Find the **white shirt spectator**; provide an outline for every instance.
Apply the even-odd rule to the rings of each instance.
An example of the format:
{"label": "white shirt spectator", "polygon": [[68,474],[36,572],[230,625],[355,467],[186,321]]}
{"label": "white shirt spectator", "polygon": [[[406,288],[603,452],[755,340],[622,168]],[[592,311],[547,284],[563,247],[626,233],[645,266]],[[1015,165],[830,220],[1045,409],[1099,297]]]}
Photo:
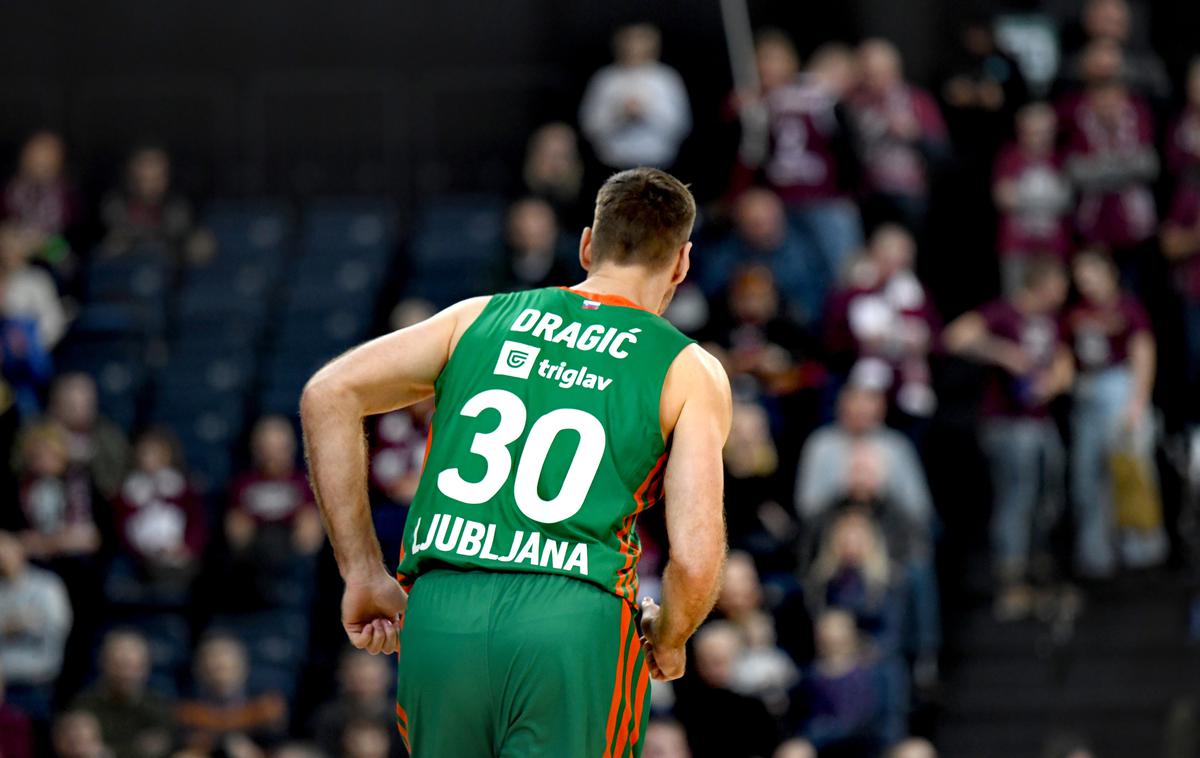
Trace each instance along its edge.
{"label": "white shirt spectator", "polygon": [[40,685],[53,681],[59,674],[62,665],[64,646],[72,624],[72,612],[64,584],[58,576],[47,570],[27,565],[16,578],[0,578],[0,618],[5,620],[0,627],[0,666],[9,682],[24,685]]}
{"label": "white shirt spectator", "polygon": [[619,30],[616,36],[617,62],[600,69],[588,83],[581,106],[579,118],[582,130],[591,143],[600,161],[609,167],[621,169],[643,166],[666,168],[674,162],[681,143],[691,130],[690,102],[682,78],[674,69],[658,61],[658,31],[646,25],[636,25]]}
{"label": "white shirt spectator", "polygon": [[52,278],[45,270],[31,266],[27,266],[10,274],[3,282],[3,290],[0,294],[0,308],[5,316],[30,319],[36,322],[38,339],[47,351],[53,348],[65,333],[68,319]]}

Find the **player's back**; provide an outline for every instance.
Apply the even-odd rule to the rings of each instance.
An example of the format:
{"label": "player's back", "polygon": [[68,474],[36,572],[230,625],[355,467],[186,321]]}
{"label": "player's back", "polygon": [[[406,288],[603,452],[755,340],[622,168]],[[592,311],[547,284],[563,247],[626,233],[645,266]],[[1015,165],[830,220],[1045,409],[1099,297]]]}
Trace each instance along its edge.
{"label": "player's back", "polygon": [[660,424],[660,394],[669,365],[691,341],[663,319],[621,298],[551,288],[494,296],[462,336],[436,384],[436,407],[425,469],[407,521],[399,572],[408,581],[437,566],[491,570],[559,573],[589,581],[632,602],[636,596],[636,514],[660,500],[666,450]]}

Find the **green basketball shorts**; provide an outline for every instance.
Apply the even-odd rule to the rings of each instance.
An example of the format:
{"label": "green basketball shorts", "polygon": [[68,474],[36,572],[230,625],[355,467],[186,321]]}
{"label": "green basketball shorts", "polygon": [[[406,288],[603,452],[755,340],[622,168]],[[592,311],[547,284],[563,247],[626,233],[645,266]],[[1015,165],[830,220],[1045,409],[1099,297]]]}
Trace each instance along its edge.
{"label": "green basketball shorts", "polygon": [[617,758],[640,755],[649,709],[649,674],[638,637],[635,609],[618,597],[594,585],[562,575],[508,572],[446,570],[434,570],[417,578],[411,592],[401,634],[397,696],[397,723],[414,758]]}

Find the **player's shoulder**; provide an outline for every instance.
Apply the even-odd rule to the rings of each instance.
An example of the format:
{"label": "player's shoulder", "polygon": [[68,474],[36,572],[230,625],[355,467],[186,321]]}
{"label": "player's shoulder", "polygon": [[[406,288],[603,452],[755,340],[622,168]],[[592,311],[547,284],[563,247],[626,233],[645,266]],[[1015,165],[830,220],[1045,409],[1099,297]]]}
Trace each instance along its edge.
{"label": "player's shoulder", "polygon": [[681,389],[685,395],[691,395],[697,392],[712,393],[721,398],[729,398],[731,394],[729,378],[724,366],[718,358],[699,344],[692,342],[679,352],[668,371],[667,380],[668,387]]}

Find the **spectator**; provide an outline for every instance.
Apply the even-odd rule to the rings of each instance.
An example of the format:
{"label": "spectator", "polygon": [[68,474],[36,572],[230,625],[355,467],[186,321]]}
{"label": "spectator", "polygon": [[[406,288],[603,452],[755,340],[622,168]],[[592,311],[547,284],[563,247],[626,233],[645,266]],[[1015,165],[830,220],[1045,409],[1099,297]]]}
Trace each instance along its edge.
{"label": "spectator", "polygon": [[[735,627],[730,623],[717,621],[704,625],[693,639],[695,677],[691,682],[681,683],[677,690],[676,716],[687,731],[695,758],[737,758],[769,755],[777,745],[777,728],[761,701],[732,691],[736,662],[743,649],[743,642]],[[728,724],[739,724],[737,730],[728,729]]]}
{"label": "spectator", "polygon": [[549,286],[568,286],[579,269],[578,264],[569,264],[570,255],[559,229],[553,208],[549,203],[539,198],[530,197],[518,201],[509,208],[507,221],[506,252],[498,280],[498,288],[502,291],[532,289]]}
{"label": "spectator", "polygon": [[858,63],[861,77],[859,85],[848,101],[862,145],[866,199],[866,214],[870,222],[899,221],[915,232],[922,231],[928,206],[930,169],[945,158],[949,150],[945,125],[937,105],[929,94],[904,81],[900,53],[890,42],[877,38],[864,41],[858,49]]}
{"label": "spectator", "polygon": [[1032,546],[1040,547],[1045,534],[1036,534],[1038,503],[1061,499],[1063,445],[1049,413],[1049,402],[1069,389],[1073,380],[1073,365],[1069,351],[1062,342],[1057,321],[1069,284],[1060,263],[1041,259],[1030,264],[1022,288],[1009,298],[1001,298],[963,316],[946,328],[945,343],[949,351],[991,366],[983,400],[982,444],[992,470],[993,502],[991,529],[994,568],[1000,588],[995,609],[1000,619],[1019,618],[1029,612],[1033,595],[1026,580]]}
{"label": "spectator", "polygon": [[114,755],[105,742],[101,724],[97,716],[85,711],[71,710],[57,717],[52,732],[52,741],[55,758],[110,758]]}
{"label": "spectator", "polygon": [[642,166],[669,168],[675,161],[680,145],[691,129],[690,105],[683,80],[674,69],[660,62],[661,38],[659,30],[649,23],[639,23],[618,28],[613,40],[615,62],[599,70],[588,83],[580,108],[579,121],[599,160],[606,167],[617,170]]}
{"label": "spectator", "polygon": [[1077,113],[1077,128],[1067,148],[1065,167],[1080,193],[1075,222],[1084,241],[1113,249],[1127,278],[1137,285],[1145,262],[1140,259],[1145,253],[1139,248],[1153,236],[1157,222],[1151,183],[1158,174],[1158,159],[1153,144],[1153,128],[1149,111],[1141,102],[1130,96],[1123,85],[1115,80],[1092,85]]}
{"label": "spectator", "polygon": [[101,219],[105,229],[104,250],[111,255],[123,254],[142,244],[165,244],[171,254],[178,254],[193,229],[192,209],[187,201],[172,191],[171,160],[166,150],[157,146],[143,146],[134,150],[127,164],[123,187],[109,193],[101,205]]}
{"label": "spectator", "polygon": [[815,323],[821,313],[827,291],[832,284],[832,278],[824,260],[803,245],[794,229],[788,225],[784,207],[778,196],[766,189],[749,189],[739,197],[734,208],[734,232],[711,251],[703,262],[699,283],[710,298],[728,290],[738,268],[748,266],[763,266],[770,271],[795,319],[803,323]]}
{"label": "spectator", "polygon": [[868,514],[858,510],[843,512],[833,520],[822,539],[821,545],[808,573],[808,592],[814,617],[829,608],[842,609],[852,614],[859,628],[871,637],[879,649],[890,655],[898,653],[905,620],[906,592],[902,574],[892,562],[883,536]]}
{"label": "spectator", "polygon": [[106,590],[110,600],[121,603],[159,607],[179,607],[186,604],[206,541],[206,531],[202,508],[181,467],[177,443],[170,432],[161,428],[153,428],[139,435],[134,447],[134,469],[126,479],[114,507],[116,527],[122,547],[111,569]]}
{"label": "spectator", "polygon": [[967,157],[973,163],[991,158],[999,144],[1014,113],[1028,99],[1028,90],[1024,77],[1016,60],[997,45],[990,18],[978,17],[967,21],[959,30],[959,50],[941,91],[951,132],[956,135],[956,143],[967,146]]}
{"label": "spectator", "polygon": [[391,503],[407,507],[415,494],[424,460],[424,455],[433,408],[431,399],[408,408],[379,416],[376,426],[370,464],[372,484]]}
{"label": "spectator", "polygon": [[1016,117],[1016,141],[1003,148],[996,160],[994,172],[993,197],[999,214],[998,233],[1002,289],[1009,296],[1018,290],[1030,258],[1042,255],[1051,255],[1065,259],[1070,247],[1069,215],[1071,207],[1071,189],[1055,151],[1056,116],[1052,108],[1043,103],[1033,103],[1020,108]]}
{"label": "spectator", "polygon": [[[1081,301],[1066,312],[1063,332],[1073,348],[1078,371],[1073,396],[1071,448],[1072,493],[1077,533],[1075,563],[1078,573],[1094,578],[1110,576],[1116,568],[1116,528],[1109,461],[1118,450],[1130,452],[1151,476],[1155,470],[1153,421],[1150,410],[1156,362],[1156,345],[1148,316],[1136,298],[1120,289],[1116,268],[1108,257],[1087,249],[1075,257],[1072,273]],[[1163,560],[1167,545],[1162,530],[1129,530],[1121,532],[1121,553],[1124,564],[1141,567]]]}
{"label": "spectator", "polygon": [[[1122,51],[1124,60],[1121,70],[1121,78],[1141,95],[1159,102],[1165,101],[1171,94],[1170,80],[1163,62],[1154,51],[1147,46],[1134,44],[1131,11],[1126,0],[1089,0],[1084,7],[1081,19],[1085,38],[1090,42],[1102,42],[1119,47]],[[1064,69],[1068,80],[1077,81],[1087,75],[1081,71],[1087,64],[1080,58],[1087,53],[1083,52],[1068,61]]]}
{"label": "spectator", "polygon": [[1200,184],[1200,56],[1192,59],[1187,69],[1186,104],[1184,109],[1170,129],[1166,149],[1166,161],[1168,169],[1176,181],[1192,185]]}
{"label": "spectator", "polygon": [[4,222],[0,227],[0,314],[10,319],[25,319],[34,323],[37,343],[48,353],[64,335],[68,319],[52,278],[45,270],[29,263],[36,246],[36,235],[27,228],[12,222]]}
{"label": "spectator", "polygon": [[5,689],[4,672],[0,668],[0,756],[7,758],[33,758],[34,752],[33,727],[29,718],[24,712],[5,701]]}
{"label": "spectator", "polygon": [[652,718],[647,725],[643,746],[643,758],[692,758],[692,753],[689,747],[687,735],[682,726],[676,721],[665,718]]}
{"label": "spectator", "polygon": [[880,448],[869,442],[859,441],[850,449],[847,462],[848,474],[847,488],[836,506],[831,520],[846,512],[859,512],[869,515],[878,526],[884,538],[889,556],[903,571],[908,588],[904,630],[901,640],[905,653],[914,656],[914,675],[919,686],[929,688],[936,684],[938,673],[937,655],[941,644],[941,626],[939,594],[929,525],[913,521],[903,510],[889,501],[884,489],[883,464],[884,459]]}
{"label": "spectator", "polygon": [[[1161,241],[1163,253],[1171,265],[1173,284],[1181,299],[1183,307],[1183,326],[1186,342],[1186,361],[1188,386],[1196,386],[1200,379],[1200,184],[1182,183],[1177,189],[1169,215],[1162,226]],[[1200,408],[1189,409],[1194,416]]]}
{"label": "spectator", "polygon": [[787,692],[796,679],[795,665],[785,652],[777,646],[777,637],[774,619],[765,609],[762,589],[753,559],[745,552],[735,551],[729,554],[724,570],[722,586],[717,601],[717,611],[736,628],[743,642],[743,648],[735,663],[730,686],[734,691],[755,697],[764,702],[773,715],[782,716],[787,706]]}
{"label": "spectator", "polygon": [[249,739],[261,745],[277,740],[282,734],[287,722],[287,703],[279,692],[252,693],[247,690],[248,662],[245,647],[236,638],[217,633],[210,635],[200,643],[196,651],[195,690],[192,698],[181,703],[176,711],[176,720],[181,731],[183,744],[190,749],[208,751],[231,739]]}
{"label": "spectator", "polygon": [[60,272],[67,273],[74,262],[70,247],[64,235],[77,223],[79,214],[78,198],[66,177],[65,166],[65,148],[62,138],[55,132],[45,130],[36,132],[28,138],[22,147],[18,161],[17,173],[9,180],[3,191],[1,215],[37,233],[38,256]]}
{"label": "spectator", "polygon": [[827,341],[834,369],[857,381],[868,382],[887,391],[894,404],[895,423],[916,428],[936,410],[937,399],[932,388],[928,359],[940,322],[931,300],[914,271],[916,248],[912,235],[900,226],[889,224],[880,227],[872,234],[866,257],[854,270],[850,284],[831,298],[826,318]]}
{"label": "spectator", "polygon": [[168,701],[147,688],[151,670],[150,652],[146,639],[137,631],[130,629],[117,629],[105,635],[100,652],[100,679],[76,699],[71,709],[93,714],[104,727],[104,738],[111,748],[114,758],[155,758],[166,755],[171,743],[172,720]]}
{"label": "spectator", "polygon": [[550,122],[534,131],[527,145],[523,169],[524,192],[545,201],[553,207],[560,225],[574,233],[576,227],[590,224],[590,208],[585,208],[582,196],[583,164],[578,147],[576,133],[572,127],[562,122]]}
{"label": "spectator", "polygon": [[314,737],[318,745],[329,755],[341,755],[346,730],[354,722],[368,720],[385,729],[389,736],[394,730],[394,712],[389,701],[388,693],[392,683],[392,677],[387,658],[372,656],[363,651],[349,650],[342,654],[338,670],[339,695],[318,709],[314,718]]}
{"label": "spectator", "polygon": [[104,499],[110,500],[116,497],[129,464],[129,445],[124,433],[117,425],[99,414],[95,381],[87,374],[79,372],[59,374],[51,388],[48,411],[49,417],[62,428],[67,437],[68,461],[72,472],[91,481]]}
{"label": "spectator", "polygon": [[796,485],[796,507],[801,519],[811,523],[829,511],[850,489],[850,452],[857,443],[868,443],[882,459],[882,495],[902,512],[904,518],[927,531],[932,528],[933,511],[931,497],[922,466],[912,443],[900,433],[883,425],[887,398],[877,390],[853,383],[845,386],[839,395],[835,422],[814,431],[804,445]]}
{"label": "spectator", "polygon": [[761,94],[735,96],[745,122],[750,113],[761,112],[767,123],[767,149],[741,150],[732,185],[736,193],[760,180],[783,199],[807,258],[819,258],[834,279],[842,273],[849,255],[862,244],[861,222],[857,208],[849,198],[858,167],[848,118],[841,102],[853,83],[853,57],[849,50],[839,45],[827,45],[816,51],[804,75],[797,75],[798,57],[789,37],[777,30],[764,30],[756,38],[756,55],[762,88]]}
{"label": "spectator", "polygon": [[817,619],[815,629],[817,657],[803,684],[808,714],[801,732],[822,754],[854,756],[875,754],[882,741],[881,726],[883,699],[879,675],[862,643],[852,615],[845,611],[828,609]]}
{"label": "spectator", "polygon": [[61,574],[72,575],[71,566],[86,565],[86,559],[100,551],[101,535],[95,516],[93,505],[99,501],[86,478],[81,479],[71,473],[66,433],[55,422],[41,422],[26,428],[20,439],[20,480],[19,502],[24,530],[20,534],[27,556],[46,563]]}
{"label": "spectator", "polygon": [[28,564],[21,542],[12,533],[0,532],[0,669],[4,674],[7,685],[7,701],[37,721],[48,720],[53,686],[62,666],[65,643],[72,625],[72,613],[65,586],[55,574]]}
{"label": "spectator", "polygon": [[388,758],[390,747],[390,735],[393,730],[392,724],[382,724],[376,719],[355,718],[347,724],[343,732],[340,755],[346,758]]}
{"label": "spectator", "polygon": [[230,502],[225,519],[225,535],[233,557],[233,569],[247,595],[244,599],[253,607],[295,604],[307,597],[315,553],[323,543],[324,535],[314,497],[304,473],[296,465],[296,438],[292,423],[282,416],[267,416],[255,423],[251,439],[252,469],[237,478],[232,486]]}
{"label": "spectator", "polygon": [[41,392],[53,373],[52,361],[37,336],[37,323],[28,317],[7,317],[0,313],[0,417],[5,420],[0,426],[7,427],[4,436],[11,438],[21,420],[32,420],[41,415]]}
{"label": "spectator", "polygon": [[770,432],[768,415],[759,403],[736,400],[733,407],[732,427],[723,454],[725,469],[728,529],[730,544],[757,556],[772,566],[787,571],[787,563],[794,557],[790,549],[797,532],[793,517],[779,505],[779,453]]}
{"label": "spectator", "polygon": [[908,738],[897,744],[888,751],[887,758],[937,758],[937,753],[932,743],[922,738]]}

